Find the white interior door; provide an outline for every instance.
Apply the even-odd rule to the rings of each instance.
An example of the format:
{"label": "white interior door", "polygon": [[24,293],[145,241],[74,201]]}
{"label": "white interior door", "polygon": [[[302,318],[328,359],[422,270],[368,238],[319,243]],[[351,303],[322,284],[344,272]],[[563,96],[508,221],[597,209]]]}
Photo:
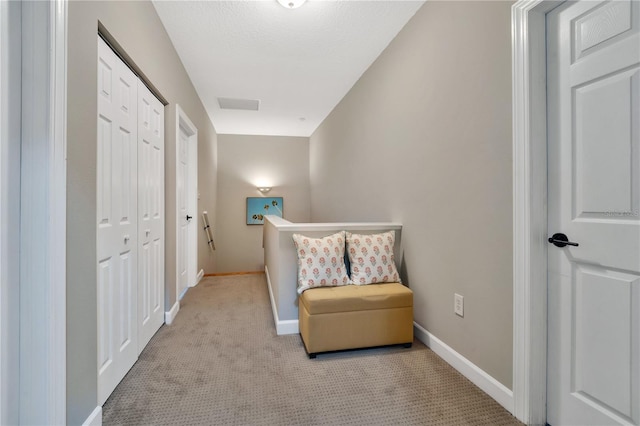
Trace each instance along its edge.
{"label": "white interior door", "polygon": [[189,138],[186,131],[183,126],[179,126],[178,141],[177,188],[178,214],[178,225],[177,251],[178,279],[178,297],[182,298],[190,283],[188,260],[190,255],[189,250],[189,227],[194,212],[190,212],[188,196],[189,180]]}
{"label": "white interior door", "polygon": [[140,261],[138,275],[138,325],[139,353],[164,322],[164,180],[164,108],[162,104],[140,80],[138,86],[138,168],[139,225],[138,229]]}
{"label": "white interior door", "polygon": [[547,15],[548,89],[548,158],[549,234],[562,233],[580,246],[548,247],[548,423],[554,426],[572,425],[640,424],[640,48],[640,5],[637,1],[621,0],[605,2],[595,1],[567,2]]}
{"label": "white interior door", "polygon": [[188,201],[190,216],[196,217],[196,219],[190,219],[188,227],[188,240],[189,254],[187,258],[187,266],[189,278],[189,286],[194,287],[198,281],[197,275],[198,251],[197,243],[198,221],[197,217],[198,207],[198,181],[197,177],[198,163],[198,139],[197,128],[189,121],[188,129],[190,133],[189,137],[188,158],[189,169],[188,174],[189,180],[187,192]]}
{"label": "white interior door", "polygon": [[137,292],[136,288],[137,204],[136,182],[137,178],[137,91],[138,79],[100,38],[98,38],[98,124],[97,147],[97,266],[98,328],[98,401],[101,405],[135,362],[138,354],[138,346],[136,314]]}
{"label": "white interior door", "polygon": [[188,288],[197,285],[197,221],[193,219],[197,211],[197,129],[189,119],[179,105],[176,105],[176,197],[177,201],[176,240],[176,294],[177,300],[181,299]]}

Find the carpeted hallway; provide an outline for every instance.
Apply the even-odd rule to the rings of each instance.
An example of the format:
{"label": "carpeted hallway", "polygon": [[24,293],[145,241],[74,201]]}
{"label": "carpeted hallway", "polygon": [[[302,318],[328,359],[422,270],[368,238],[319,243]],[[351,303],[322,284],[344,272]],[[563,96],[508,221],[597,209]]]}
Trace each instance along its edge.
{"label": "carpeted hallway", "polygon": [[516,419],[417,340],[412,348],[393,347],[320,355],[314,360],[308,359],[298,335],[276,336],[264,274],[205,278],[197,287],[190,289],[182,301],[180,311],[172,325],[162,327],[142,353],[139,359],[105,404],[103,410],[103,425],[521,425]]}

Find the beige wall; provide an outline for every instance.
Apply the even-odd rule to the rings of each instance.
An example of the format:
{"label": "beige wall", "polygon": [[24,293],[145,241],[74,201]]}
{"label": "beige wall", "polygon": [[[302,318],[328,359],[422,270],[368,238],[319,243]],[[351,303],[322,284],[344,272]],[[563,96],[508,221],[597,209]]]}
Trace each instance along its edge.
{"label": "beige wall", "polygon": [[[403,223],[404,274],[415,295],[415,321],[507,387],[512,387],[512,212],[510,2],[452,2],[427,1],[310,138],[312,221],[397,221]],[[464,295],[465,317],[461,318],[453,314],[455,292]]]}
{"label": "beige wall", "polygon": [[[175,207],[175,172],[172,168],[175,154],[175,103],[179,104],[198,129],[200,162],[206,161],[206,167],[200,163],[199,172],[199,186],[201,190],[199,210],[215,211],[215,155],[216,133],[151,3],[147,1],[73,1],[68,4],[68,90],[67,239],[67,415],[69,424],[81,424],[97,406],[96,259],[96,188],[97,38],[99,20],[163,96],[168,100],[170,107],[165,109],[165,147],[167,167],[166,174],[166,207],[168,225]],[[167,265],[167,307],[171,306],[175,300],[175,282],[171,281],[170,263],[175,259],[173,235],[169,224],[166,243]],[[213,267],[210,260],[201,257],[199,267]],[[202,251],[202,240],[198,244]]]}
{"label": "beige wall", "polygon": [[283,197],[283,217],[292,222],[306,222],[310,220],[309,179],[309,139],[301,137],[267,136],[218,135],[218,210],[214,230],[215,248],[215,272],[263,271],[264,267],[264,251],[262,247],[262,235],[263,230],[261,225],[246,225],[246,197],[261,197],[256,188],[259,185],[267,185],[273,188],[266,196]]}
{"label": "beige wall", "polygon": [[207,210],[210,224],[214,224],[216,220],[217,200],[218,148],[218,137],[214,132],[213,137],[214,143],[202,143],[203,139],[199,136],[198,158],[198,211],[194,216],[198,226],[197,235],[198,264],[197,273],[202,269],[206,273],[211,273],[215,272],[215,262],[214,253],[210,250],[204,229],[202,225],[202,212]]}

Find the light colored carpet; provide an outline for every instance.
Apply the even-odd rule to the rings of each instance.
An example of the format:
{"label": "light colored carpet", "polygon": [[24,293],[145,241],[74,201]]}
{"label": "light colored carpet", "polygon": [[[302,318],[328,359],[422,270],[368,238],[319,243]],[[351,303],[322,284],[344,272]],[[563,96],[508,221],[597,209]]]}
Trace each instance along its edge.
{"label": "light colored carpet", "polygon": [[505,410],[417,340],[411,349],[395,347],[362,350],[320,355],[314,361],[308,358],[298,335],[277,336],[274,328],[265,275],[238,276],[205,278],[197,287],[190,289],[182,301],[179,313],[172,326],[163,326],[148,344],[137,362],[103,406],[103,425],[517,425],[521,424]]}

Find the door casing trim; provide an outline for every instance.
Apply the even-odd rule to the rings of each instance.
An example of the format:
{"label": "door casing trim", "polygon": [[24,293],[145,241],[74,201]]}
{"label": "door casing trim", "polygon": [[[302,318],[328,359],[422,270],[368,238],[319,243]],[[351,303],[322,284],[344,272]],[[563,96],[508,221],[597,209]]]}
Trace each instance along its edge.
{"label": "door casing trim", "polygon": [[513,316],[513,377],[514,415],[525,424],[546,424],[547,322],[547,192],[546,89],[546,14],[564,1],[520,0],[512,6],[512,91],[513,149]]}
{"label": "door casing trim", "polygon": [[23,3],[22,16],[22,88],[22,155],[21,159],[20,258],[20,423],[66,424],[66,227],[66,190],[67,66],[67,0],[56,0],[51,2]]}

